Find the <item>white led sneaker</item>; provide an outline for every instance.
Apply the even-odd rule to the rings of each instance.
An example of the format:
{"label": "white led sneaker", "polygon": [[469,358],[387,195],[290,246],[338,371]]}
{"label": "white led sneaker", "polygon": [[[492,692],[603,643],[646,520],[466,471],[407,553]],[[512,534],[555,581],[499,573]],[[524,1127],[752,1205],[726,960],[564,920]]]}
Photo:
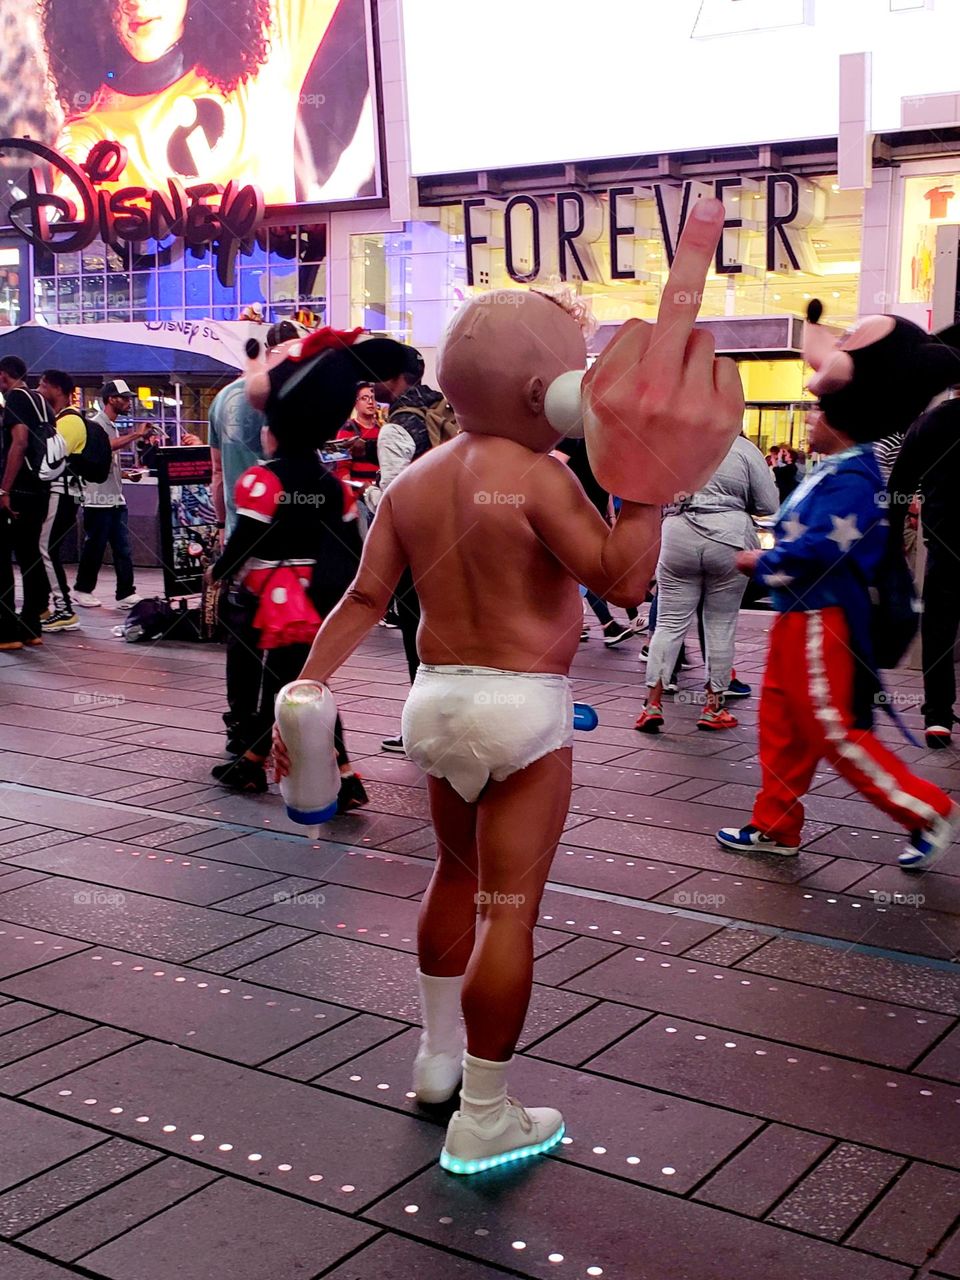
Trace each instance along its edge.
{"label": "white led sneaker", "polygon": [[502,1111],[493,1122],[482,1122],[456,1111],[449,1123],[445,1144],[440,1157],[441,1167],[454,1174],[469,1175],[549,1151],[562,1140],[565,1130],[563,1118],[560,1112],[551,1108],[526,1109],[514,1099],[508,1098]]}
{"label": "white led sneaker", "polygon": [[438,1105],[446,1102],[458,1092],[461,1083],[463,1066],[463,1044],[454,1052],[429,1053],[426,1049],[426,1035],[421,1037],[420,1046],[413,1065],[413,1088],[419,1102],[429,1105]]}

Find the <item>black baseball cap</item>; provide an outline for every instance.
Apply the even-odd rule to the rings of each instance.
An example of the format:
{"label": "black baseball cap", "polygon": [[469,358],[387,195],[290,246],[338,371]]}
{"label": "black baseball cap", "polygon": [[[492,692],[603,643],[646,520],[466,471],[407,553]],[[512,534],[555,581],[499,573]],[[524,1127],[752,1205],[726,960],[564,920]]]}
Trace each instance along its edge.
{"label": "black baseball cap", "polygon": [[111,397],[133,397],[133,392],[126,382],[121,379],[117,379],[106,382],[102,388],[101,397],[104,402]]}
{"label": "black baseball cap", "polygon": [[422,380],[425,370],[425,362],[421,353],[414,347],[404,345],[404,366],[403,371],[408,379],[416,383]]}

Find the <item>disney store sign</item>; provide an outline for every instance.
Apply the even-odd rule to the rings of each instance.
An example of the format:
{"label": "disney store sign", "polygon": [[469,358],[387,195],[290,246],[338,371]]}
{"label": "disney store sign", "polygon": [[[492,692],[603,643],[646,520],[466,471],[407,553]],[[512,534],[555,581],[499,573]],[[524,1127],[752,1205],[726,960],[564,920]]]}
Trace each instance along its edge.
{"label": "disney store sign", "polygon": [[[237,253],[263,223],[265,204],[262,192],[253,185],[198,183],[186,186],[176,178],[169,178],[166,191],[119,185],[127,162],[126,149],[112,140],[97,142],[81,165],[44,144],[25,138],[0,138],[0,152],[23,151],[40,161],[28,170],[21,183],[27,190],[9,206],[9,221],[31,244],[54,254],[77,253],[99,239],[120,250],[154,241],[162,248],[179,239],[192,250],[211,249],[219,282],[229,289],[234,283]],[[48,189],[42,164],[52,170],[54,190]]]}

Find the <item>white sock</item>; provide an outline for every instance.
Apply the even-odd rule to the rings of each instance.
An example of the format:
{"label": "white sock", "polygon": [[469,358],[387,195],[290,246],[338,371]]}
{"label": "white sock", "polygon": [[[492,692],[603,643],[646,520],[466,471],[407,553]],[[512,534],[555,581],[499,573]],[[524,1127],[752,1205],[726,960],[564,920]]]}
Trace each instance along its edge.
{"label": "white sock", "polygon": [[481,1059],[466,1052],[464,1056],[463,1079],[460,1100],[460,1113],[482,1122],[493,1120],[501,1114],[506,1104],[506,1074],[512,1060],[497,1062]]}
{"label": "white sock", "polygon": [[437,977],[424,974],[418,969],[417,973],[419,985],[423,1028],[423,1045],[428,1053],[446,1053],[459,1054],[463,1049],[464,1036],[461,1024],[461,993],[464,980],[463,975],[452,977]]}

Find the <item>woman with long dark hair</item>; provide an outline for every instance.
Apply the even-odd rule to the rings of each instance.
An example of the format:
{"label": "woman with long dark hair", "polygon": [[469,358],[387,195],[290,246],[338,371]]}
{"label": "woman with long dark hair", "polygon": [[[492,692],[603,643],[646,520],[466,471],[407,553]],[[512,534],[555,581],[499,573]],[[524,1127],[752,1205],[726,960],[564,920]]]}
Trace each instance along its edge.
{"label": "woman with long dark hair", "polygon": [[[121,182],[164,191],[170,176],[225,185],[231,180],[260,186],[269,205],[302,199],[341,199],[369,193],[376,161],[367,69],[364,0],[187,0],[39,0],[50,78],[67,119],[56,147],[75,162],[82,162],[96,142],[110,138],[125,146],[129,157]],[[331,73],[334,53],[340,61],[335,81]],[[309,89],[322,84],[324,92],[304,93],[309,75]]]}

